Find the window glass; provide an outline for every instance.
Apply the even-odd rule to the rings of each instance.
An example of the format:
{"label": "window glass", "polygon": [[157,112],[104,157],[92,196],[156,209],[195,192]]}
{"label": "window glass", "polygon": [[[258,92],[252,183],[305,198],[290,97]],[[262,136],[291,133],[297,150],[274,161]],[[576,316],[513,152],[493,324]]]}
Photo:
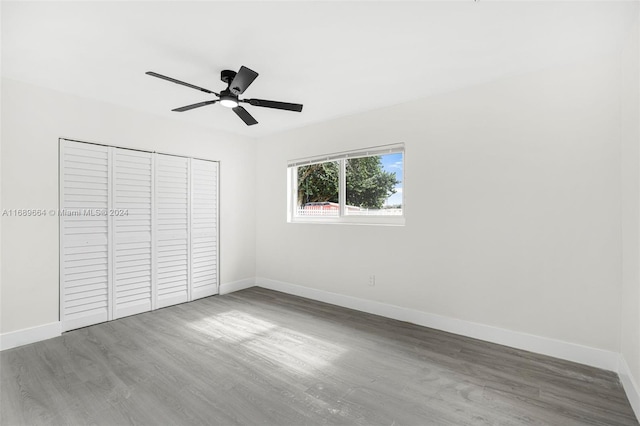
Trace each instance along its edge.
{"label": "window glass", "polygon": [[297,167],[297,209],[296,216],[311,217],[317,216],[324,217],[339,217],[339,183],[340,165],[338,161],[331,161]]}
{"label": "window glass", "polygon": [[402,197],[403,153],[393,153],[392,154],[346,159],[346,194],[345,215],[402,215]]}

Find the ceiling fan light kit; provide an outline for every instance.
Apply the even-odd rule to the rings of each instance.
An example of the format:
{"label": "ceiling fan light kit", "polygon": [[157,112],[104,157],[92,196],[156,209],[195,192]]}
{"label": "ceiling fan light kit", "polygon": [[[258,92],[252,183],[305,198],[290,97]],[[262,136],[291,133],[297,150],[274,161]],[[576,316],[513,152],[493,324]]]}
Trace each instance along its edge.
{"label": "ceiling fan light kit", "polygon": [[147,75],[162,79],[207,93],[215,95],[218,99],[197,103],[174,109],[171,111],[182,112],[212,104],[219,103],[223,106],[232,109],[248,126],[253,125],[258,123],[248,111],[239,104],[242,103],[247,103],[253,106],[263,107],[298,112],[302,111],[303,105],[291,103],[258,99],[240,99],[239,95],[243,94],[258,76],[258,73],[242,65],[239,71],[225,70],[221,71],[221,80],[227,84],[227,88],[219,93],[188,83],[169,77],[150,71],[146,72]]}
{"label": "ceiling fan light kit", "polygon": [[239,103],[238,98],[224,93],[225,92],[224,90],[221,94],[220,99],[220,105],[230,108],[238,107]]}

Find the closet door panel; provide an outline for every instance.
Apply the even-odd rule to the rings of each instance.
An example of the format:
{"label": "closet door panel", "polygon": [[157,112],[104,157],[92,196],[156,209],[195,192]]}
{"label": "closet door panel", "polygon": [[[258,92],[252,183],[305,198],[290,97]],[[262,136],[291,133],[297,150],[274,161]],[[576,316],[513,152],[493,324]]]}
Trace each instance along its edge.
{"label": "closet door panel", "polygon": [[60,140],[60,278],[61,288],[60,295],[61,319],[63,331],[78,328],[108,320],[109,282],[108,216],[104,213],[109,209],[109,153],[107,147]]}
{"label": "closet door panel", "polygon": [[218,211],[218,163],[203,160],[191,159],[191,266],[192,300],[218,293]]}
{"label": "closet door panel", "polygon": [[190,242],[189,233],[189,160],[185,158],[160,154],[156,154],[155,162],[156,176],[155,182],[156,194],[156,259],[157,307],[163,307],[189,301],[189,271],[190,267],[189,246]]}
{"label": "closet door panel", "polygon": [[113,319],[152,310],[152,205],[153,201],[152,154],[144,152],[113,148],[113,204],[113,280],[114,284],[113,301]]}

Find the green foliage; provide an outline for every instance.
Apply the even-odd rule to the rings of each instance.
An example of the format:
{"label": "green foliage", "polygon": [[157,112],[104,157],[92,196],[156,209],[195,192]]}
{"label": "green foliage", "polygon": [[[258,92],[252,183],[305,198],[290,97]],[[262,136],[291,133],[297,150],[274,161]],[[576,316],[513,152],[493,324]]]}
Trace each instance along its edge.
{"label": "green foliage", "polygon": [[396,192],[395,185],[400,182],[396,179],[396,174],[391,172],[385,172],[383,168],[382,161],[380,156],[356,158],[347,161],[346,170],[346,204],[363,208],[378,209],[382,208],[385,200]]}
{"label": "green foliage", "polygon": [[[396,192],[395,186],[398,182],[395,173],[384,171],[380,156],[351,159],[347,161],[346,170],[346,199],[347,205],[373,209],[382,209],[385,200]],[[339,177],[339,162],[327,162],[298,167],[298,201],[300,205],[312,202],[331,202],[338,203]]]}
{"label": "green foliage", "polygon": [[301,205],[311,202],[331,202],[338,203],[339,177],[339,166],[337,162],[327,162],[325,163],[314,164],[307,166],[302,166],[298,167],[298,203]]}

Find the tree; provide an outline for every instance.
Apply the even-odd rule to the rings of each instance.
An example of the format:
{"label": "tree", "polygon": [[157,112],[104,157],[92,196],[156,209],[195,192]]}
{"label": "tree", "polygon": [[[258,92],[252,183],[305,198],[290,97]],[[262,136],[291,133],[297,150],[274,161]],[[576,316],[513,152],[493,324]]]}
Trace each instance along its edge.
{"label": "tree", "polygon": [[[346,160],[346,204],[363,208],[378,209],[382,208],[385,200],[396,192],[395,185],[399,183],[395,173],[384,171],[380,155]],[[339,162],[327,162],[298,167],[298,201],[300,205],[312,202],[333,202],[338,203],[339,175]]]}
{"label": "tree", "polygon": [[382,208],[386,199],[390,196],[396,193],[395,185],[399,183],[394,172],[386,172],[383,167],[381,156],[363,157],[348,160],[346,166],[346,204],[364,208],[377,209]]}
{"label": "tree", "polygon": [[298,203],[301,205],[312,202],[331,202],[338,203],[339,177],[339,167],[338,162],[325,162],[298,167]]}

